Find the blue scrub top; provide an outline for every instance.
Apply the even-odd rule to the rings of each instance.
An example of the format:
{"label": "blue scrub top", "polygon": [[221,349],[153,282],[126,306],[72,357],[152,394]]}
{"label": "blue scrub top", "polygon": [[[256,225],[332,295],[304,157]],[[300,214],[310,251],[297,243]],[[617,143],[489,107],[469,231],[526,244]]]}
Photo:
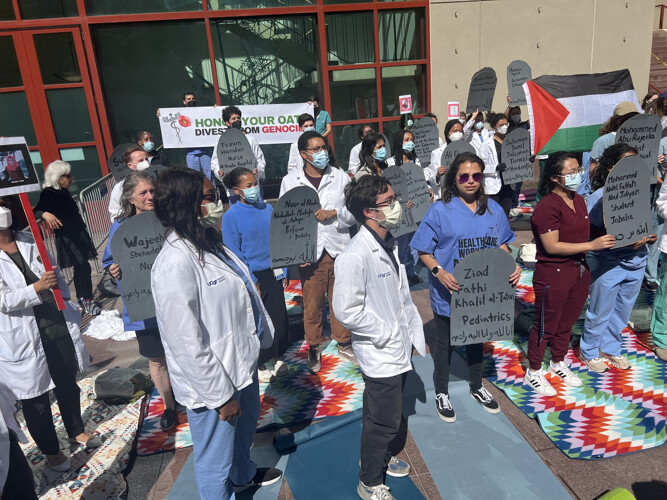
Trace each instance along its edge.
{"label": "blue scrub top", "polygon": [[[433,255],[443,269],[452,273],[456,264],[466,256],[476,251],[488,248],[496,248],[515,240],[515,235],[510,228],[509,222],[499,204],[492,200],[488,199],[488,210],[482,215],[474,214],[458,196],[446,204],[440,201],[433,204],[421,222],[410,244],[416,250]],[[434,276],[429,275],[429,286],[431,305],[434,312],[443,316],[450,316],[451,293]]]}

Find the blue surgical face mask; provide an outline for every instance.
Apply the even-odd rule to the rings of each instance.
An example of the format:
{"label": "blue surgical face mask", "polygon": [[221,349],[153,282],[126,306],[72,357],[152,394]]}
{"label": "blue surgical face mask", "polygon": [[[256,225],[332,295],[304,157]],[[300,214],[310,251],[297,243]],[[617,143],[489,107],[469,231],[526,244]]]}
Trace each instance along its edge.
{"label": "blue surgical face mask", "polygon": [[386,159],[386,149],[387,148],[383,147],[377,150],[376,150],[374,155],[373,156],[376,160],[381,161],[385,161]]}
{"label": "blue surgical face mask", "polygon": [[257,185],[252,187],[241,190],[243,191],[243,197],[246,202],[253,204],[259,199],[260,191],[259,185]]}
{"label": "blue surgical face mask", "polygon": [[313,160],[308,162],[312,165],[319,170],[323,170],[327,167],[329,160],[328,152],[324,150],[313,154]]}
{"label": "blue surgical face mask", "polygon": [[143,143],[143,147],[146,152],[150,152],[153,151],[154,147],[154,143],[150,141],[147,141]]}
{"label": "blue surgical face mask", "polygon": [[582,175],[581,171],[580,172],[568,174],[561,176],[565,179],[565,183],[561,185],[564,188],[571,191],[576,191],[579,187],[582,181]]}
{"label": "blue surgical face mask", "polygon": [[312,126],[308,126],[303,128],[303,132],[314,131],[315,129],[316,128]]}
{"label": "blue surgical face mask", "polygon": [[482,122],[479,122],[475,123],[475,128],[478,130],[482,130],[484,126],[484,123]]}
{"label": "blue surgical face mask", "polygon": [[414,149],[415,145],[413,141],[409,141],[405,143],[403,143],[403,150],[407,152],[412,152]]}

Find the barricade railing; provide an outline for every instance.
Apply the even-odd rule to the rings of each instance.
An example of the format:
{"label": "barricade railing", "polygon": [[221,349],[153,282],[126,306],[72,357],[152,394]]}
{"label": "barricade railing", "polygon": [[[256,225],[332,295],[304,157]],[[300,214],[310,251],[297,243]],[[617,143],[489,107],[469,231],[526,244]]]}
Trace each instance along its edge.
{"label": "barricade railing", "polygon": [[111,174],[109,174],[80,191],[78,198],[78,202],[79,208],[90,235],[96,248],[99,249],[107,240],[111,224],[108,208],[111,192],[116,184],[115,180]]}

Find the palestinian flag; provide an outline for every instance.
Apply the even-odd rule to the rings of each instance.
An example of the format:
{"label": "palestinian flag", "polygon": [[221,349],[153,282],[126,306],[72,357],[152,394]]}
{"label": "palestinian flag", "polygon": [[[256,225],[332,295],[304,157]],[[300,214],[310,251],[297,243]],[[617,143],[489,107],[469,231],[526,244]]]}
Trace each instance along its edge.
{"label": "palestinian flag", "polygon": [[527,101],[531,131],[531,146],[534,154],[547,154],[559,151],[581,152],[590,151],[593,143],[599,136],[599,129],[612,115],[616,104],[625,101],[634,102],[639,110],[640,105],[635,92],[629,69],[603,73],[562,76],[548,75],[527,81],[523,86]]}

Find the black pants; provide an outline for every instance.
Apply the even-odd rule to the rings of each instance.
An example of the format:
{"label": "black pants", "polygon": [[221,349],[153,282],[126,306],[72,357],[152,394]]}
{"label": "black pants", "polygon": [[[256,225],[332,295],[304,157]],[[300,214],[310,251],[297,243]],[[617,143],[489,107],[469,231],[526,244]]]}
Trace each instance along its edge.
{"label": "black pants", "polygon": [[258,364],[259,365],[263,364],[273,358],[277,358],[283,355],[290,346],[289,337],[289,324],[282,281],[275,278],[273,271],[269,270],[259,271],[254,272],[259,282],[263,303],[275,328],[274,339],[272,346],[266,349],[261,349]]}
{"label": "black pants", "polygon": [[[433,358],[435,371],[434,374],[434,381],[436,394],[443,393],[448,394],[448,386],[449,382],[451,358],[454,350],[450,343],[450,317],[442,316],[434,312],[434,319],[437,330],[436,338],[434,346],[431,352]],[[466,358],[468,362],[470,375],[470,386],[471,390],[476,390],[482,387],[483,359],[483,343],[465,345],[466,354]]]}
{"label": "black pants", "polygon": [[84,262],[85,263],[78,264],[73,267],[73,279],[77,296],[78,298],[91,299],[93,298],[93,290],[90,265],[88,261]]}
{"label": "black pants", "polygon": [[9,466],[6,481],[0,496],[5,500],[35,500],[38,498],[35,492],[34,485],[34,479],[32,471],[22,451],[17,438],[14,432],[10,430],[9,433],[10,444],[9,455]]}
{"label": "black pants", "polygon": [[406,377],[406,373],[386,378],[374,378],[368,377],[362,374],[365,385],[363,396],[363,423],[361,441],[361,468],[359,476],[361,481],[367,486],[376,486],[384,483],[384,475],[389,459],[399,453],[399,432],[402,416],[402,395]]}
{"label": "black pants", "polygon": [[512,186],[503,183],[503,184],[500,190],[496,195],[489,196],[500,205],[504,212],[506,216],[509,216],[509,213],[512,207],[512,200],[514,193]]}
{"label": "black pants", "polygon": [[[81,415],[80,404],[80,389],[76,382],[76,376],[78,369],[77,357],[70,336],[43,344],[49,372],[55,385],[54,391],[64,425],[70,438],[74,438],[85,430]],[[54,455],[61,451],[55,428],[52,415],[49,395],[47,391],[46,393],[31,399],[22,399],[24,418],[30,434],[43,454],[48,455]]]}

